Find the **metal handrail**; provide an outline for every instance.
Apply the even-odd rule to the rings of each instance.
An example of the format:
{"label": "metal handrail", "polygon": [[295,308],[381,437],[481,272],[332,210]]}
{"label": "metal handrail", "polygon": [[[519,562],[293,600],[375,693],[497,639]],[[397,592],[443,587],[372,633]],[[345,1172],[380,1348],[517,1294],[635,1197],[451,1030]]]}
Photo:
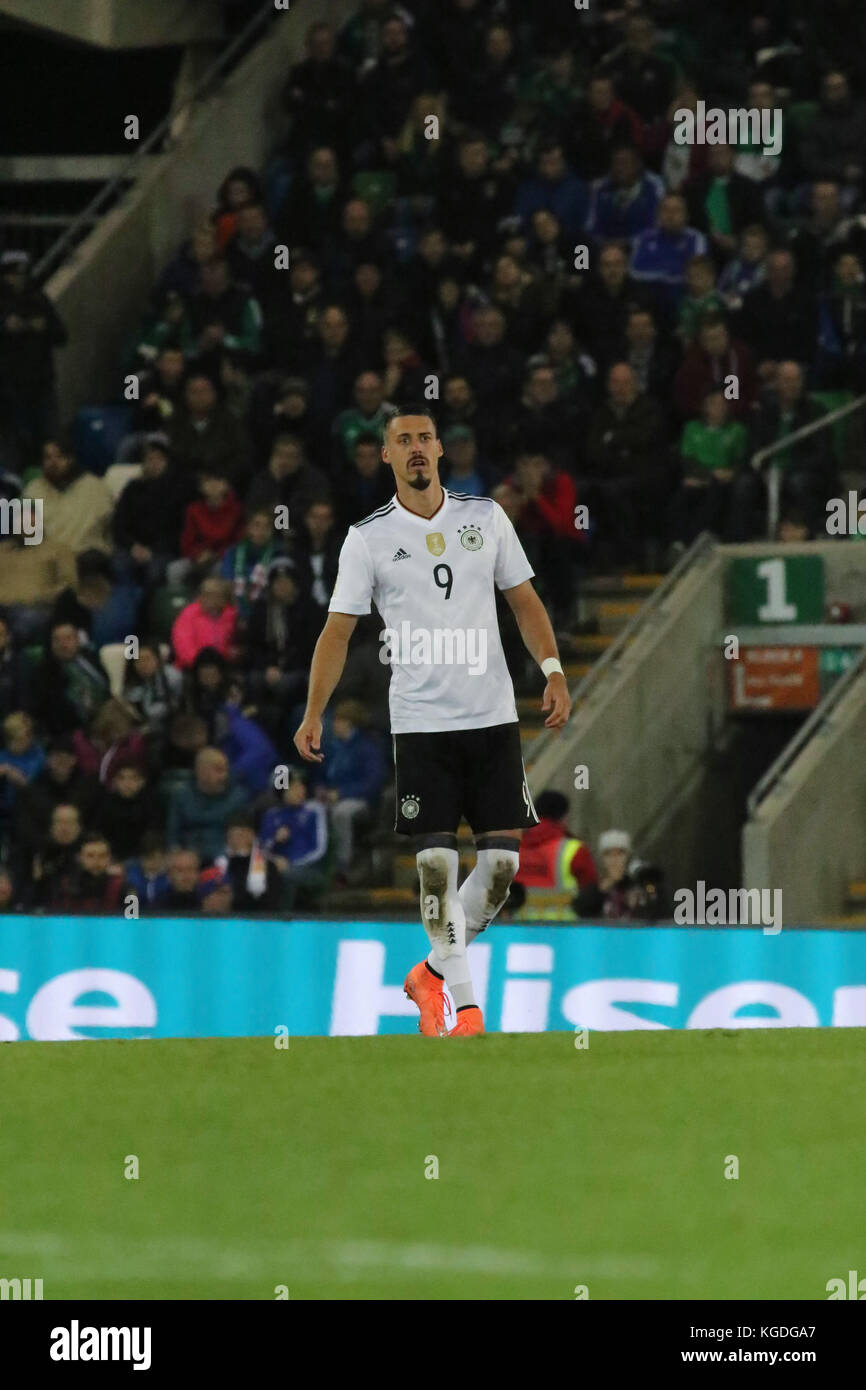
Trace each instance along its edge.
{"label": "metal handrail", "polygon": [[[618,660],[638,630],[665,600],[681,577],[704,553],[715,545],[715,539],[710,532],[704,531],[695,540],[690,548],[682,555],[677,563],[665,576],[662,582],[652,593],[590,669],[570,694],[574,709],[583,700],[612,664]],[[553,734],[554,730],[546,730],[534,743],[532,751],[532,764],[537,763],[540,754]]]}
{"label": "metal handrail", "polygon": [[747,799],[747,810],[750,820],[756,813],[759,805],[776,785],[820,726],[824,724],[842,699],[860,676],[866,672],[866,649],[864,649],[854,663],[834,685],[755,786]]}
{"label": "metal handrail", "polygon": [[239,50],[277,15],[272,0],[266,0],[261,9],[221,53],[195,85],[189,96],[178,106],[170,111],[147,139],[135,152],[120,172],[103,187],[77,216],[64,233],[46,252],[33,269],[34,278],[42,280],[61,261],[84,227],[89,231],[98,216],[126,182],[139,164],[164,138],[181,115],[197,103],[207,90],[229,65]]}
{"label": "metal handrail", "polygon": [[[803,439],[832,425],[838,420],[859,409],[866,403],[866,394],[801,427],[783,439],[777,440],[757,451],[750,459],[750,465],[756,472],[765,461]],[[774,539],[778,522],[780,483],[779,467],[773,466],[767,471],[768,507],[768,539]]]}

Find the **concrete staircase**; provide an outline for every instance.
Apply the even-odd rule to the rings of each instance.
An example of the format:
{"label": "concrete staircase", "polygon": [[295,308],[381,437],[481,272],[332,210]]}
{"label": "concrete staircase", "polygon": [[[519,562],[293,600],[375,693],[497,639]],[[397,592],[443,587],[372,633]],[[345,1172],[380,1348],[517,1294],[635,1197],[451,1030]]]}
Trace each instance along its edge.
{"label": "concrete staircase", "polygon": [[[639,574],[587,580],[580,592],[580,630],[572,634],[557,633],[564,670],[572,693],[662,580],[661,574]],[[372,886],[335,889],[324,897],[320,910],[362,915],[415,914],[418,904],[418,880],[414,854],[405,852],[405,841],[390,830],[392,813],[389,799],[384,828],[374,837],[373,860],[381,866],[381,872],[372,876],[386,880]],[[524,759],[530,781],[532,777],[533,745],[544,731],[544,714],[541,709],[543,684],[539,674],[538,694],[519,694],[516,700]],[[474,865],[474,844],[470,828],[463,822],[458,833],[461,881]],[[553,894],[550,906],[553,914],[562,905],[552,900],[563,895]]]}

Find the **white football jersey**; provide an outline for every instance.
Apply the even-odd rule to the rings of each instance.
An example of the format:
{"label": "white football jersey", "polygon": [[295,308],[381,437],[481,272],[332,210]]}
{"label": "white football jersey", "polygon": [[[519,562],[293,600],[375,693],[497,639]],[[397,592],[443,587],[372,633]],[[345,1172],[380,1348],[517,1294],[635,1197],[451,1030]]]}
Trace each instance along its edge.
{"label": "white football jersey", "polygon": [[409,510],[396,498],[349,529],[341,551],[339,570],[328,611],[360,616],[370,613],[373,602],[383,620],[383,660],[389,658],[392,670],[389,695],[392,733],[433,732],[487,727],[517,720],[513,689],[503,652],[496,610],[495,588],[510,589],[535,576],[513,527],[500,505],[492,499],[445,491],[441,506],[429,520]]}

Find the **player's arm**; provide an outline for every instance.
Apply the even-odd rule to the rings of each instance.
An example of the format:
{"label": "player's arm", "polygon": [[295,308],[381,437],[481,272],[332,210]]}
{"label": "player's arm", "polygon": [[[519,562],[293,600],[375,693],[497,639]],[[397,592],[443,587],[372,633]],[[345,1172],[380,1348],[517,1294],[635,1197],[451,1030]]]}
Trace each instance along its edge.
{"label": "player's arm", "polygon": [[[514,615],[524,643],[530,653],[540,666],[548,659],[559,661],[556,642],[549,616],[529,579],[513,587],[502,591]],[[543,712],[549,711],[544,726],[557,730],[563,727],[569,718],[571,703],[566,680],[560,669],[548,675],[542,703]]]}
{"label": "player's arm", "polygon": [[295,746],[306,761],[322,763],[324,755],[320,751],[322,728],[321,716],[343,673],[350,639],[358,620],[357,616],[331,611],[317,642],[312,660],[306,709],[303,720],[294,737]]}

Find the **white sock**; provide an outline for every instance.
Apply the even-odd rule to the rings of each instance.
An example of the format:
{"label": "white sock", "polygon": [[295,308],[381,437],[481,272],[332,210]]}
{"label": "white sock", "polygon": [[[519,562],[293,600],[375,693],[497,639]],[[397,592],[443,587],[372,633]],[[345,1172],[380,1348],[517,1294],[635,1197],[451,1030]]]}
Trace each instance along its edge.
{"label": "white sock", "polygon": [[421,850],[416,857],[419,870],[421,917],[432,947],[427,962],[435,972],[445,979],[457,1010],[475,1003],[466,950],[466,921],[462,903],[457,891],[459,857],[457,849],[437,848]]}
{"label": "white sock", "polygon": [[[467,946],[492,922],[507,900],[509,886],[519,867],[519,852],[503,850],[479,849],[476,864],[461,886],[458,894],[464,913]],[[427,961],[433,970],[437,969],[432,951]]]}

